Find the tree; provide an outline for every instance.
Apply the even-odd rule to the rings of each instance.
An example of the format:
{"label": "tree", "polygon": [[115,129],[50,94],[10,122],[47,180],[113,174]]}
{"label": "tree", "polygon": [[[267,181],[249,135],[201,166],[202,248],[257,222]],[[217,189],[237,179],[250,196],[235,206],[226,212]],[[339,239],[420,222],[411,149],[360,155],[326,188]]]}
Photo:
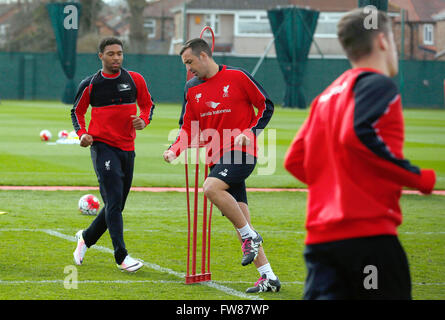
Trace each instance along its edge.
{"label": "tree", "polygon": [[144,28],[144,21],[143,12],[147,4],[146,0],[126,0],[131,14],[130,19],[130,33],[129,37],[130,41],[130,46],[129,51],[133,53],[146,53],[147,50],[148,38],[146,30]]}
{"label": "tree", "polygon": [[39,0],[29,1],[22,0],[17,2],[18,10],[11,20],[11,23],[9,28],[7,37],[9,40],[5,43],[4,48],[9,51],[19,51],[42,52],[55,51],[56,44],[51,25],[45,5],[48,1]]}
{"label": "tree", "polygon": [[102,0],[80,0],[82,7],[82,13],[80,19],[80,31],[79,29],[80,36],[90,33],[97,33],[96,23],[99,17],[99,13],[103,6]]}
{"label": "tree", "polygon": [[80,0],[80,4],[82,5],[80,20],[79,25],[79,36],[77,44],[78,52],[84,52],[93,53],[97,52],[97,47],[100,40],[101,36],[98,29],[96,24],[99,19],[100,11],[105,7],[102,0]]}

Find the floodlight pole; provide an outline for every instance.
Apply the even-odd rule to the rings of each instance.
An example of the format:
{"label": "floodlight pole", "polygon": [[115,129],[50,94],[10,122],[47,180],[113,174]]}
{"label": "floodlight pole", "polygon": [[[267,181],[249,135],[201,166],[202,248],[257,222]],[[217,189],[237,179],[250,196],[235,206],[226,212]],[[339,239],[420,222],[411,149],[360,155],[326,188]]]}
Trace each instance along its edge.
{"label": "floodlight pole", "polygon": [[400,93],[403,100],[404,94],[404,69],[405,49],[405,9],[401,8],[401,43],[400,60],[399,67],[400,87]]}
{"label": "floodlight pole", "polygon": [[[273,35],[271,40],[267,46],[263,54],[255,66],[252,72],[251,73],[252,76],[255,76],[256,73],[266,57],[272,47],[273,44],[275,40],[275,36]],[[312,40],[317,50],[323,59],[324,59],[324,55],[314,37],[312,35]],[[277,34],[278,35],[280,34],[281,30],[285,24],[287,17],[282,23],[278,29]],[[303,18],[302,20],[304,25],[306,32],[310,33],[309,29],[307,25],[304,20]],[[298,12],[298,13],[302,19],[301,12]],[[299,7],[297,6],[289,6],[292,7]]]}
{"label": "floodlight pole", "polygon": [[188,38],[187,31],[187,23],[188,25],[187,16],[187,5],[186,1],[184,1],[183,6],[182,14],[183,18],[183,43],[184,45],[187,41],[187,36]]}
{"label": "floodlight pole", "polygon": [[251,74],[254,77],[259,68],[272,47],[272,46],[274,42],[274,37],[272,37],[272,39],[267,46],[263,54],[260,59],[257,63]]}

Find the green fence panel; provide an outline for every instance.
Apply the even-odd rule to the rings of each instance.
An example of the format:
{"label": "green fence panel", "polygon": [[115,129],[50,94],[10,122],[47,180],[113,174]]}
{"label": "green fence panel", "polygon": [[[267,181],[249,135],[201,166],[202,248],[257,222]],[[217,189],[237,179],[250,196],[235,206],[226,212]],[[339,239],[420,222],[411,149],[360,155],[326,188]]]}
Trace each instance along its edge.
{"label": "green fence panel", "polygon": [[[64,2],[62,3],[51,3],[47,4],[47,9],[56,39],[58,56],[65,74],[68,79],[62,96],[62,101],[66,103],[74,103],[76,92],[76,87],[74,79],[76,69],[77,43],[78,28],[77,25],[78,20],[81,14],[81,4],[73,2]],[[66,23],[70,18],[67,14],[72,10],[75,17],[70,17],[76,20],[75,25],[70,25],[70,23]]]}
{"label": "green fence panel", "polygon": [[387,11],[388,9],[388,0],[358,0],[358,7],[364,7],[370,5],[374,6],[378,9],[383,11]]}
{"label": "green fence panel", "polygon": [[[55,100],[59,100],[65,88],[66,79],[56,53],[18,53],[0,52],[0,99]],[[181,103],[183,98],[183,92],[186,76],[186,70],[179,56],[159,55],[138,55],[126,54],[124,58],[124,67],[130,70],[138,72],[144,76],[155,103],[162,102]],[[403,65],[404,71],[404,86],[402,94],[402,102],[405,107],[428,108],[445,108],[444,95],[445,61],[418,61],[406,60]],[[308,104],[342,73],[351,66],[346,59],[308,59],[303,82],[303,88]],[[286,87],[276,58],[266,58],[263,62],[255,76],[256,80],[262,85],[276,105],[282,105]],[[77,86],[82,79],[95,72],[101,68],[101,62],[96,54],[78,54],[76,74],[74,80]],[[260,58],[223,56],[214,56],[217,63],[240,67],[251,72]],[[399,84],[400,80],[397,76],[394,81]]]}
{"label": "green fence panel", "polygon": [[278,59],[286,84],[286,91],[283,104],[284,107],[299,108],[306,108],[307,104],[302,88],[303,81],[309,53],[318,19],[319,11],[301,8],[292,7],[290,8],[282,8],[272,9],[268,11],[268,17],[274,37],[274,42]]}
{"label": "green fence panel", "polygon": [[429,61],[420,61],[406,60],[403,64],[404,86],[402,94],[402,102],[405,106],[418,108],[424,107],[445,108],[444,96],[445,92],[444,84],[445,78],[445,62]]}

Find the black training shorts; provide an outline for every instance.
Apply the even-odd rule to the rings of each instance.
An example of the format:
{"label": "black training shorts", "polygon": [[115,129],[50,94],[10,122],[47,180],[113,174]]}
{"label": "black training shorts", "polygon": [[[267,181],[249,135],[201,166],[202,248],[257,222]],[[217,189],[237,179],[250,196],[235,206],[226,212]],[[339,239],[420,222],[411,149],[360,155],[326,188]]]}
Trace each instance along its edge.
{"label": "black training shorts", "polygon": [[392,235],[383,235],[379,236],[364,237],[310,245],[305,246],[304,257],[308,273],[305,281],[304,300],[346,300],[353,299],[366,300],[370,299],[381,300],[411,300],[411,282],[408,261],[405,253],[397,237]]}
{"label": "black training shorts", "polygon": [[230,186],[227,190],[235,199],[238,202],[248,203],[247,198],[245,181],[253,171],[257,161],[256,157],[241,151],[232,151],[224,154],[218,162],[210,168],[210,172],[208,176],[209,177],[217,178],[223,181]]}

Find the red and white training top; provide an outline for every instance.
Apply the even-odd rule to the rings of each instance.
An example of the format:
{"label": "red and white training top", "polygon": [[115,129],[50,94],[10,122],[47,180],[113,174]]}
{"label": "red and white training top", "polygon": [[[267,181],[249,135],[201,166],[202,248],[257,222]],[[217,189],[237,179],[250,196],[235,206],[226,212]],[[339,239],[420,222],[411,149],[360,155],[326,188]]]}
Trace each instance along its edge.
{"label": "red and white training top", "polygon": [[298,132],[286,155],[284,164],[286,169],[309,187],[306,226],[307,231],[306,244],[313,244],[362,237],[381,235],[397,235],[397,227],[403,222],[399,201],[403,186],[414,188],[424,193],[431,193],[435,183],[435,174],[433,170],[419,169],[403,157],[404,127],[401,100],[396,85],[391,79],[373,69],[357,68],[346,71],[313,101],[310,114]]}
{"label": "red and white training top", "polygon": [[[85,133],[90,134],[94,140],[100,141],[125,151],[133,151],[136,134],[135,130],[132,124],[133,119],[131,116],[137,114],[137,106],[139,106],[140,112],[139,117],[144,121],[147,126],[150,123],[155,105],[148,90],[146,82],[142,75],[136,72],[126,70],[122,68],[117,74],[108,74],[104,73],[100,70],[95,74],[88,77],[80,83],[73,107],[71,111],[71,116],[74,129],[80,138]],[[85,118],[86,113],[90,104],[92,108],[91,115],[91,120],[87,129]]]}
{"label": "red and white training top", "polygon": [[[271,118],[274,110],[274,105],[263,88],[249,73],[242,69],[221,65],[218,73],[211,78],[202,80],[195,77],[188,81],[185,88],[184,101],[180,122],[180,131],[177,138],[170,148],[177,156],[188,147],[197,144],[199,137],[201,145],[205,144],[207,149],[207,163],[211,165],[217,162],[226,151],[240,150],[257,157],[257,148],[256,141],[257,137],[266,126]],[[242,133],[250,138],[250,146],[234,146],[234,138]]]}

